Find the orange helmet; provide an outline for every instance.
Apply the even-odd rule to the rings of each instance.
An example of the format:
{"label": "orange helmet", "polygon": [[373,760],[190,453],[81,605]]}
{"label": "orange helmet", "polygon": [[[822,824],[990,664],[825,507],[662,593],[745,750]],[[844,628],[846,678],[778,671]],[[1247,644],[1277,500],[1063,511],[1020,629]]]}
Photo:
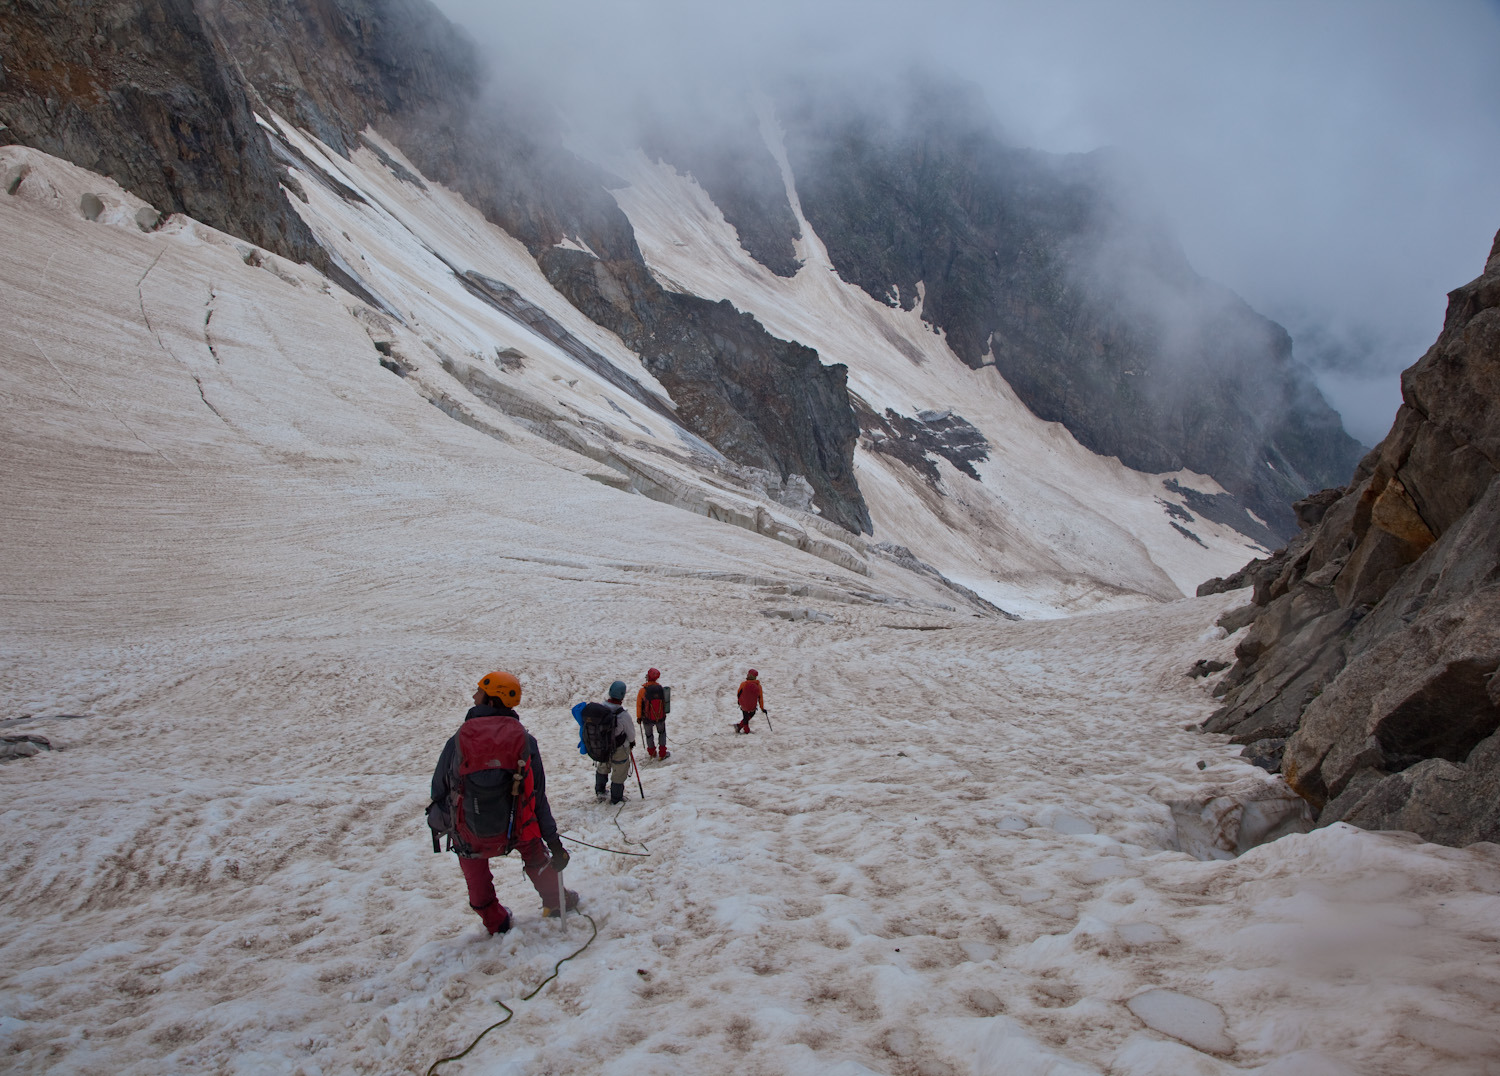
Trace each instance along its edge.
{"label": "orange helmet", "polygon": [[514,708],[521,699],[522,689],[520,681],[514,674],[503,671],[495,671],[484,676],[478,683],[479,690],[492,697],[498,699],[505,707]]}

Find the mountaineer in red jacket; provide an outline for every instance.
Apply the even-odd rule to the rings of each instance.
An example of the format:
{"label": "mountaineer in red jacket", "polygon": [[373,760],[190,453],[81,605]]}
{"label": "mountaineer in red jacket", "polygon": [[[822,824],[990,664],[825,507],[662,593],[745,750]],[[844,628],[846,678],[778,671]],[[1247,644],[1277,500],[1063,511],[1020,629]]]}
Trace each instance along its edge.
{"label": "mountaineer in red jacket", "polygon": [[765,712],[763,690],[756,670],[752,668],[747,671],[746,679],[740,684],[737,693],[737,702],[742,714],[742,720],[734,725],[736,733],[750,734],[752,731],[748,725],[758,707],[763,714]]}
{"label": "mountaineer in red jacket", "polygon": [[[649,756],[665,760],[671,756],[667,748],[665,723],[670,703],[668,691],[659,681],[661,674],[659,670],[653,667],[646,673],[646,682],[638,690],[636,705],[636,719],[643,730]],[[660,739],[660,749],[656,745],[656,738]]]}
{"label": "mountaineer in red jacket", "polygon": [[[519,849],[525,871],[542,899],[544,917],[559,914],[563,887],[561,872],[569,862],[546,796],[545,774],[536,740],[522,725],[514,708],[521,698],[521,684],[513,674],[497,670],[482,678],[460,730],[447,741],[433,775],[427,821],[433,832],[434,851],[440,851],[439,838],[446,835],[449,849],[456,853],[467,885],[470,903],[491,935],[510,930],[512,916],[496,895],[488,859]],[[568,889],[565,898],[567,910],[575,909],[579,895]]]}

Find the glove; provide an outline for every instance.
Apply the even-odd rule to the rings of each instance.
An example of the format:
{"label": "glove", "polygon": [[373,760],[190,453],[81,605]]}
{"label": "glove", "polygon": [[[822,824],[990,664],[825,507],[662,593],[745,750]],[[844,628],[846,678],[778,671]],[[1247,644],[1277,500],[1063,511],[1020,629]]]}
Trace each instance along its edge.
{"label": "glove", "polygon": [[553,869],[560,872],[566,869],[570,861],[569,854],[560,839],[549,844],[548,848],[551,855]]}

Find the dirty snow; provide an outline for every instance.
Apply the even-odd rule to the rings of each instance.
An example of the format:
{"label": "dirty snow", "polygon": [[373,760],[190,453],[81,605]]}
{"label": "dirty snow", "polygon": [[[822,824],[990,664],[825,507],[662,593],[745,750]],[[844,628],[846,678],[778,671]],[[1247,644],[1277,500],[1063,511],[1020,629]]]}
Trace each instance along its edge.
{"label": "dirty snow", "polygon": [[[484,430],[455,420],[378,363],[356,302],[311,273],[178,217],[144,234],[132,199],[107,182],[32,154],[34,170],[0,206],[4,381],[0,726],[46,736],[57,750],[1,764],[0,1055],[11,1072],[419,1073],[515,1007],[518,1015],[445,1073],[633,1072],[1178,1076],[1481,1073],[1500,1071],[1500,849],[1453,850],[1337,826],[1209,862],[1173,850],[1169,802],[1202,799],[1255,774],[1227,743],[1189,731],[1213,706],[1187,666],[1233,648],[1213,622],[1243,594],[1017,624],[937,607],[943,590],[872,558],[866,575],[765,536],[603,484],[588,461],[495,411]],[[597,845],[651,852],[641,859],[577,848],[569,874],[600,937],[532,1002],[517,1001],[589,935],[586,921],[544,922],[517,863],[497,862],[499,890],[518,918],[511,935],[488,939],[468,907],[453,857],[432,855],[422,818],[430,767],[480,674],[498,665],[518,672],[563,831]],[[641,767],[646,792],[616,812],[595,805],[567,705],[651,664],[674,686],[673,760]],[[763,671],[774,730],[732,736],[732,689],[748,663]],[[511,332],[544,369],[568,370],[563,358],[488,320],[482,332]],[[83,192],[105,205],[92,222],[79,211]],[[761,612],[798,609],[820,614],[790,621]]]}

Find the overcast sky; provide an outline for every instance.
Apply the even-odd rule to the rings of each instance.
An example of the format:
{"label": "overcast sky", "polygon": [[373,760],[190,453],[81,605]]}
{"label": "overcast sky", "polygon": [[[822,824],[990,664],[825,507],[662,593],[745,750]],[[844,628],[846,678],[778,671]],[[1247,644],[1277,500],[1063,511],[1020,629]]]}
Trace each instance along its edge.
{"label": "overcast sky", "polygon": [[1440,330],[1445,292],[1478,275],[1500,223],[1500,0],[1299,0],[1226,3],[1066,0],[1032,3],[936,0],[917,5],[886,0],[575,0],[437,0],[439,7],[472,32],[496,64],[581,108],[698,92],[701,84],[775,80],[788,70],[876,73],[923,65],[980,84],[1001,123],[1016,143],[1057,152],[1115,147],[1135,163],[1199,271],[1225,284],[1293,331],[1298,355],[1319,369],[1319,382],[1353,434],[1370,445],[1384,436],[1399,400],[1398,372],[1419,357]]}

